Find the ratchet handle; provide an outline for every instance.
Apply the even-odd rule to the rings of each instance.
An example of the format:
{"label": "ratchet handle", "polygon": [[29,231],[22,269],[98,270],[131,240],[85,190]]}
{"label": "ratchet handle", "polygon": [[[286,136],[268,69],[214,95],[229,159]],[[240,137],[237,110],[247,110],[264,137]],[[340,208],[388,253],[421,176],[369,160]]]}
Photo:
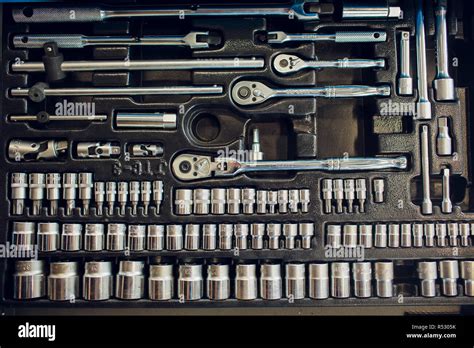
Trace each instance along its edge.
{"label": "ratchet handle", "polygon": [[62,35],[18,35],[13,38],[13,43],[16,48],[42,48],[45,43],[51,42],[55,42],[59,48],[81,48],[85,46],[84,37],[81,35],[66,34]]}
{"label": "ratchet handle", "polygon": [[348,32],[335,32],[335,42],[340,43],[351,43],[374,42],[384,42],[387,40],[387,36],[386,32],[378,31],[358,32],[356,31],[352,32],[346,31]]}
{"label": "ratchet handle", "polygon": [[101,22],[104,18],[104,11],[96,7],[90,8],[68,7],[57,8],[43,7],[34,8],[30,7],[26,7],[24,8],[17,8],[12,10],[14,21],[18,23],[56,23],[79,22]]}

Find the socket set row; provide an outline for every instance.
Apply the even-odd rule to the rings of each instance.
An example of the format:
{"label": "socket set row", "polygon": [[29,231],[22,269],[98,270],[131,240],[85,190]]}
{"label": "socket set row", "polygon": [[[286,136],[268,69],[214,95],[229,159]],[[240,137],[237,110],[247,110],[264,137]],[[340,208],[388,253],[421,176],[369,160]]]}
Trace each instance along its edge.
{"label": "socket set row", "polygon": [[90,223],[84,225],[76,223],[64,223],[61,228],[59,223],[51,222],[42,222],[37,224],[32,222],[14,222],[12,228],[12,244],[22,250],[33,249],[36,244],[40,252],[66,251],[78,251],[83,249],[87,251],[142,251],[147,250],[151,251],[166,250],[174,251],[183,250],[211,250],[280,249],[311,248],[314,231],[314,223],[265,223],[213,224],[159,225],[129,225],[121,223],[110,223],[106,224]]}
{"label": "socket set row", "polygon": [[[116,212],[116,203],[122,216],[127,213],[127,207],[131,206],[131,215],[137,215],[139,204],[143,209],[143,214],[148,215],[150,205],[154,205],[156,214],[159,214],[163,197],[163,182],[159,180],[149,181],[133,181],[129,182],[121,181],[117,182],[113,181],[94,181],[93,173],[87,172],[79,173],[12,173],[10,184],[10,197],[12,201],[12,215],[21,215],[28,214],[35,215],[41,215],[45,198],[49,203],[48,215],[58,215],[60,201],[64,201],[64,215],[72,215],[77,206],[76,201],[82,202],[81,213],[84,217],[89,215],[92,201],[95,205],[95,211],[97,215],[103,215],[105,203],[107,206],[107,214],[113,216]],[[25,203],[29,200],[31,204],[31,211],[26,211]]]}
{"label": "socket set row", "polygon": [[308,213],[310,202],[310,189],[292,189],[266,190],[259,190],[243,187],[245,188],[217,188],[207,189],[203,188],[189,189],[176,189],[174,193],[175,211],[177,215],[209,215],[207,214],[219,215],[226,214],[237,215],[242,213],[246,215],[255,214],[269,214]]}
{"label": "socket set row", "polygon": [[346,247],[351,248],[362,246],[365,248],[387,248],[385,247],[396,248],[401,247],[406,248],[413,247],[417,248],[424,247],[472,247],[473,239],[474,224],[466,222],[435,222],[417,223],[399,223],[377,224],[373,225],[369,224],[360,224],[328,225],[326,233],[326,244],[334,248]]}
{"label": "socket set row", "polygon": [[[114,297],[123,300],[136,300],[145,298],[146,291],[149,299],[165,301],[175,299],[182,301],[193,301],[205,298],[212,300],[227,300],[233,297],[238,300],[276,300],[284,298],[292,300],[300,300],[308,297],[312,299],[321,300],[329,298],[340,299],[352,297],[367,298],[375,296],[381,298],[390,298],[397,296],[394,284],[394,263],[389,261],[346,263],[348,262],[320,263],[289,263],[282,265],[278,263],[261,263],[257,276],[257,264],[238,264],[233,267],[227,264],[209,264],[205,268],[200,264],[150,264],[146,275],[144,261],[120,261],[114,284],[111,261],[90,261],[85,263],[82,279],[82,298],[88,301],[99,301],[108,300]],[[16,261],[13,277],[13,297],[18,300],[30,300],[47,296],[50,301],[73,301],[80,298],[80,271],[78,262],[52,262],[47,276],[44,261],[38,260]],[[421,297],[434,297],[438,295],[438,273],[441,295],[451,297],[463,294],[470,297],[474,296],[474,261],[441,260],[418,262],[417,270]],[[463,284],[463,290],[459,291],[461,279]],[[231,271],[232,270],[233,286],[231,286]],[[175,269],[178,268],[177,279]]]}
{"label": "socket set row", "polygon": [[[471,7],[468,1],[424,0],[291,0],[277,4],[254,3],[211,6],[200,0],[191,5],[104,0],[79,6],[68,3],[2,5],[2,68],[0,177],[6,190],[0,202],[1,241],[19,252],[18,259],[0,258],[0,303],[5,312],[32,314],[68,306],[74,314],[91,308],[103,311],[121,306],[118,298],[185,302],[204,299],[188,308],[259,307],[242,300],[271,300],[284,311],[294,299],[351,299],[333,304],[351,313],[354,306],[383,306],[387,312],[402,304],[397,297],[409,297],[412,306],[473,306],[474,214],[471,154],[474,138],[469,116],[474,103],[470,80],[474,35],[470,29]],[[307,306],[332,306],[330,301],[306,301]],[[120,309],[134,314],[140,305],[130,303]],[[79,307],[69,306],[76,299],[85,299]],[[103,307],[93,300],[111,300]],[[49,301],[19,301],[47,297]],[[158,301],[152,307],[168,306]]]}

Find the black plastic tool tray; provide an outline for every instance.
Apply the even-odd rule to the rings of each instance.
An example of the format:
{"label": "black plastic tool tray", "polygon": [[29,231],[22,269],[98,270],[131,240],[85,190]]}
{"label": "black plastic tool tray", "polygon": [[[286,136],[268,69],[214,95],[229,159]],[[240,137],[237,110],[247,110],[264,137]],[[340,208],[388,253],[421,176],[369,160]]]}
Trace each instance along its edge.
{"label": "black plastic tool tray", "polygon": [[[413,1],[400,1],[405,17],[400,20],[342,21],[336,17],[308,23],[295,20],[268,18],[221,18],[176,20],[144,18],[72,25],[52,24],[14,24],[10,9],[22,4],[3,5],[2,46],[2,89],[0,143],[5,155],[1,157],[0,243],[10,240],[12,221],[94,222],[167,223],[315,222],[316,226],[311,250],[242,250],[238,257],[231,251],[132,252],[129,258],[153,261],[154,256],[176,261],[224,259],[234,263],[239,260],[312,261],[331,261],[324,258],[324,233],[328,223],[358,223],[436,221],[472,221],[474,208],[471,198],[472,123],[469,117],[469,88],[473,85],[472,4],[468,1],[450,1],[448,21],[450,57],[457,57],[460,65],[450,69],[457,86],[458,102],[433,103],[433,119],[423,122],[396,115],[379,118],[381,103],[387,103],[389,98],[367,98],[330,100],[302,98],[296,99],[276,99],[254,107],[244,108],[235,105],[229,95],[230,86],[238,80],[253,79],[278,86],[299,86],[347,84],[392,85],[391,102],[414,102],[418,97],[398,97],[396,91],[398,44],[396,34],[401,28],[410,31],[412,73],[416,72]],[[59,99],[49,97],[45,103],[35,103],[23,98],[11,98],[6,90],[17,87],[28,87],[44,79],[44,74],[11,73],[10,65],[17,58],[27,61],[41,61],[41,51],[12,49],[11,36],[20,33],[80,33],[86,35],[110,35],[181,34],[191,30],[214,30],[222,34],[224,43],[215,49],[191,50],[187,48],[155,47],[62,49],[66,60],[95,59],[138,59],[248,57],[265,58],[265,68],[254,70],[187,71],[83,72],[69,74],[66,86],[124,86],[199,85],[223,85],[225,92],[220,96],[156,96],[134,97],[67,97],[75,101],[96,101],[96,114],[109,114],[107,123],[54,124],[41,127],[30,123],[9,123],[5,116],[12,114],[35,114],[44,110],[54,113],[54,105]],[[58,172],[93,171],[95,180],[163,180],[165,191],[161,215],[144,214],[109,217],[97,216],[93,207],[90,216],[81,216],[77,209],[72,216],[65,216],[61,207],[58,217],[25,215],[17,217],[10,215],[9,174],[13,172]],[[452,248],[373,248],[365,251],[366,260],[394,260],[398,293],[404,295],[404,301],[395,298],[304,300],[291,303],[284,299],[276,301],[200,301],[181,303],[176,300],[165,302],[147,300],[88,302],[79,299],[72,303],[57,303],[46,300],[30,301],[13,301],[11,294],[12,260],[1,259],[0,292],[3,310],[9,313],[42,313],[61,308],[75,309],[124,307],[132,312],[140,307],[210,308],[275,306],[283,308],[305,306],[346,306],[348,313],[353,306],[386,306],[387,314],[394,305],[422,306],[473,305],[472,299],[464,296],[425,298],[418,295],[415,259],[474,258],[473,246],[459,249],[455,257]],[[308,172],[208,180],[190,183],[179,182],[170,174],[169,163],[176,154],[185,151],[212,153],[226,145],[236,149],[243,140],[249,146],[249,130],[258,125],[266,160],[312,157],[389,155],[406,154],[409,158],[409,169],[405,171],[385,171],[365,173],[338,173]],[[250,187],[265,189],[292,188],[311,188],[310,212],[306,214],[268,215],[178,216],[173,213],[172,191],[179,188]],[[72,142],[105,140],[119,142],[123,151],[126,144],[145,141],[162,143],[165,150],[161,159],[139,160],[146,169],[147,160],[154,174],[133,172],[123,167],[136,162],[120,159],[76,160],[69,152],[66,161],[14,163],[6,158],[7,143],[13,138],[28,139],[67,139]],[[270,30],[300,32],[317,30],[330,32],[340,28],[386,30],[388,41],[375,44],[337,44],[332,42],[268,45],[255,39],[256,34]],[[365,214],[323,214],[319,183],[325,178],[357,178],[368,178],[368,201]],[[386,68],[381,70],[365,69],[304,71],[283,77],[272,71],[271,63],[276,54],[289,52],[308,58],[330,59],[380,57],[386,59]],[[178,115],[178,129],[174,131],[146,130],[117,130],[113,124],[116,110],[137,111],[170,111],[179,113],[180,105],[185,112]],[[434,213],[430,216],[422,215],[419,206],[421,195],[419,133],[421,123],[431,127],[431,166]],[[449,116],[457,160],[436,156],[437,116]],[[82,263],[86,260],[101,259],[117,262],[125,258],[122,252],[96,252],[43,252],[40,257],[47,260],[74,260]],[[453,214],[440,214],[441,169],[445,164],[453,170],[452,190],[455,207]],[[430,82],[435,74],[433,6],[428,0],[425,11]],[[385,203],[372,203],[372,178],[385,178]],[[402,133],[388,134],[394,128],[402,127]],[[294,109],[294,115],[287,115],[290,104]],[[443,311],[443,307],[432,307],[432,311]],[[397,207],[402,200],[404,209]]]}

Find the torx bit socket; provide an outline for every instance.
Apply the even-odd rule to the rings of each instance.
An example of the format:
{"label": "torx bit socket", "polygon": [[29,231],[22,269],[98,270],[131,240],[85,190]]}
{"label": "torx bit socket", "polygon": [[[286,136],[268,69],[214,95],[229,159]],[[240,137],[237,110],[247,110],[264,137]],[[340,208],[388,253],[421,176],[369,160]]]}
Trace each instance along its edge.
{"label": "torx bit socket", "polygon": [[163,191],[164,193],[163,186],[163,181],[159,180],[155,180],[152,184],[153,201],[155,205],[157,214],[160,214],[162,201],[163,201]]}
{"label": "torx bit socket", "polygon": [[44,198],[45,184],[45,174],[41,173],[30,173],[29,176],[29,198],[32,202],[32,215],[40,215],[42,208],[42,202]]}
{"label": "torx bit socket", "polygon": [[174,202],[177,216],[178,215],[189,215],[192,213],[193,199],[193,191],[190,189],[176,189],[175,194],[175,200]]}
{"label": "torx bit socket", "polygon": [[202,248],[205,250],[215,250],[217,247],[217,225],[215,224],[203,224],[202,229],[203,229],[202,238]]}
{"label": "torx bit socket", "polygon": [[349,263],[345,262],[335,262],[331,264],[331,296],[335,298],[346,298],[350,297],[350,272]]}
{"label": "torx bit socket", "polygon": [[375,237],[374,246],[377,248],[386,248],[388,243],[387,242],[388,237],[387,234],[387,225],[383,224],[376,224],[375,227]]}
{"label": "torx bit socket", "polygon": [[198,264],[184,264],[179,266],[178,289],[178,296],[180,300],[185,301],[189,301],[198,300],[203,297],[203,284],[202,269],[202,265]]}
{"label": "torx bit socket", "polygon": [[301,189],[300,188],[299,193],[301,208],[301,212],[304,213],[308,213],[309,209],[310,199],[310,190],[308,189]]}
{"label": "torx bit socket", "polygon": [[129,188],[129,183],[127,182],[118,182],[117,189],[117,200],[119,204],[120,208],[120,214],[125,216],[127,203],[128,202]]}
{"label": "torx bit socket", "polygon": [[150,181],[141,181],[140,186],[140,199],[142,203],[143,207],[143,211],[144,215],[148,215],[150,203],[151,201],[152,185]]}
{"label": "torx bit socket", "polygon": [[461,276],[464,282],[464,293],[466,296],[473,297],[474,295],[474,261],[468,260],[464,260],[460,262]]}
{"label": "torx bit socket", "polygon": [[283,224],[283,234],[285,242],[285,248],[288,249],[294,249],[296,244],[296,238],[298,234],[298,225],[295,223],[287,223]]}
{"label": "torx bit socket", "polygon": [[342,213],[343,211],[344,190],[343,185],[343,180],[341,179],[334,179],[333,182],[333,199],[335,200],[336,204],[336,212],[338,213]]}
{"label": "torx bit socket", "polygon": [[165,246],[165,229],[164,225],[148,225],[147,228],[147,249],[151,251],[155,251],[164,250]]}
{"label": "torx bit socket", "polygon": [[116,279],[115,297],[119,299],[128,300],[137,300],[143,298],[145,285],[144,282],[144,276],[143,272],[144,266],[144,261],[134,261],[126,260],[124,261],[120,261],[119,268]]}
{"label": "torx bit socket", "polygon": [[199,249],[200,241],[200,226],[196,224],[186,224],[185,227],[185,235],[184,248],[187,250],[197,250]]}
{"label": "torx bit socket", "polygon": [[462,247],[466,247],[469,246],[469,238],[471,233],[470,232],[470,227],[469,223],[460,223],[459,226],[459,230],[460,244]]}
{"label": "torx bit socket", "polygon": [[83,296],[86,301],[102,301],[110,299],[113,293],[113,288],[112,265],[110,261],[90,261],[85,263],[84,270],[85,268],[83,279]]}
{"label": "torx bit socket", "polygon": [[167,225],[166,228],[166,246],[167,250],[174,251],[183,249],[183,236],[182,225]]}
{"label": "torx bit socket", "polygon": [[442,295],[451,297],[458,295],[457,283],[459,276],[459,265],[457,260],[443,260],[439,262],[439,274],[442,281]]}
{"label": "torx bit socket", "polygon": [[356,179],[355,186],[356,184],[356,195],[359,205],[359,212],[364,214],[365,210],[365,204],[367,197],[366,179],[365,179],[359,178],[361,179]]}
{"label": "torx bit socket", "polygon": [[276,208],[278,204],[278,192],[276,191],[268,191],[267,196],[268,212],[271,214],[275,214],[276,212]]}
{"label": "torx bit socket", "polygon": [[422,247],[423,245],[423,224],[419,223],[415,223],[417,224],[413,224],[412,228],[413,236],[413,247]]}
{"label": "torx bit socket", "polygon": [[218,246],[220,250],[230,250],[232,247],[233,225],[231,224],[219,224],[218,231]]}
{"label": "torx bit socket", "polygon": [[130,185],[130,202],[132,210],[132,215],[137,215],[138,210],[138,206],[140,199],[140,182],[136,181],[131,181],[129,185]]}
{"label": "torx bit socket", "polygon": [[446,223],[437,223],[436,226],[436,236],[437,246],[440,247],[445,247],[447,244],[446,238],[447,234],[447,227]]}
{"label": "torx bit socket", "polygon": [[79,198],[82,202],[82,210],[84,215],[88,215],[89,213],[90,202],[92,198],[93,184],[93,173],[79,173],[78,178]]}
{"label": "torx bit socket", "polygon": [[326,240],[326,244],[332,248],[336,249],[340,247],[341,245],[342,233],[342,229],[340,225],[328,225],[327,230]]}
{"label": "torx bit socket", "polygon": [[103,215],[103,209],[105,198],[105,183],[103,182],[94,182],[94,198],[96,209],[96,214],[99,215]]}
{"label": "torx bit socket", "polygon": [[106,182],[106,201],[108,205],[108,214],[113,216],[114,212],[114,208],[116,199],[117,191],[117,186],[116,182]]}
{"label": "torx bit socket", "polygon": [[260,297],[265,300],[274,300],[282,298],[282,287],[281,268],[281,264],[262,264],[260,267]]}
{"label": "torx bit socket", "polygon": [[310,223],[302,222],[304,223],[299,223],[298,230],[299,230],[299,234],[301,237],[302,242],[301,245],[303,249],[310,249],[311,247],[312,238],[314,234],[314,223]]}
{"label": "torx bit socket", "polygon": [[393,297],[393,289],[394,269],[392,261],[380,261],[375,263],[375,268],[376,290],[377,296],[384,298]]}
{"label": "torx bit socket", "polygon": [[374,201],[376,203],[383,203],[384,201],[385,181],[384,179],[374,179],[373,181]]}
{"label": "torx bit socket", "polygon": [[288,206],[290,213],[298,213],[299,203],[300,203],[299,190],[297,189],[291,189],[289,190],[288,191]]}
{"label": "torx bit socket", "polygon": [[84,246],[84,250],[89,251],[100,251],[104,250],[105,244],[104,224],[89,223],[85,225]]}
{"label": "torx bit socket", "polygon": [[145,250],[146,236],[146,226],[144,225],[129,225],[128,228],[128,249],[131,251],[141,251]]}
{"label": "torx bit socket", "polygon": [[411,224],[407,223],[403,223],[402,225],[401,223],[401,238],[400,243],[401,247],[411,247],[412,245],[412,228]]}
{"label": "torx bit socket", "polygon": [[12,210],[12,215],[22,215],[24,212],[25,204],[25,200],[27,197],[28,177],[26,173],[11,173],[11,188]]}
{"label": "torx bit socket", "polygon": [[16,300],[29,300],[44,297],[46,294],[46,287],[45,264],[43,260],[19,260],[15,261],[13,277],[13,298]]}
{"label": "torx bit socket", "polygon": [[65,223],[62,225],[61,244],[61,250],[66,251],[80,251],[82,247],[82,225],[78,223]]}
{"label": "torx bit socket", "polygon": [[424,262],[419,262],[417,268],[418,276],[420,280],[420,290],[421,296],[426,297],[436,297],[436,289],[437,269],[437,265],[435,261],[422,261]]}
{"label": "torx bit socket", "polygon": [[214,188],[212,189],[211,190],[211,214],[216,215],[221,215],[225,213],[226,197],[226,189],[222,188]]}
{"label": "torx bit socket", "polygon": [[237,264],[235,272],[235,296],[237,300],[252,300],[257,299],[258,295],[258,282],[256,274],[256,269],[257,269],[255,264]]}
{"label": "torx bit socket", "polygon": [[430,169],[429,165],[430,161],[429,142],[429,127],[425,125],[421,127],[421,168],[423,196],[422,204],[421,208],[422,214],[429,215],[433,213],[432,206],[430,191]]}
{"label": "torx bit socket", "polygon": [[240,250],[244,250],[248,248],[248,242],[249,228],[248,224],[240,223],[238,224],[234,224],[235,247]]}
{"label": "torx bit socket", "polygon": [[63,190],[63,198],[66,202],[66,215],[71,215],[73,211],[76,206],[75,199],[76,201],[77,194],[78,182],[77,173],[63,173],[63,185],[62,183]]}
{"label": "torx bit socket", "polygon": [[207,279],[206,283],[207,293],[207,297],[211,300],[227,300],[230,296],[230,285],[229,270],[229,266],[225,264],[210,264],[207,269]]}
{"label": "torx bit socket", "polygon": [[356,248],[357,246],[357,225],[350,224],[346,224],[343,228],[343,243],[344,247],[351,248]]}
{"label": "torx bit socket", "polygon": [[344,197],[347,204],[347,211],[350,213],[354,212],[353,211],[353,204],[355,197],[355,180],[353,179],[345,179],[344,182]]}
{"label": "torx bit socket", "polygon": [[288,212],[288,208],[289,194],[288,190],[284,189],[281,189],[277,191],[277,193],[278,209],[280,214],[285,214]]}
{"label": "torx bit socket", "polygon": [[32,251],[35,245],[35,230],[36,226],[35,223],[29,222],[13,222],[12,231],[12,244],[16,247],[18,251]]}
{"label": "torx bit socket", "polygon": [[150,299],[153,300],[163,301],[172,299],[174,296],[174,283],[173,264],[158,264],[156,265],[150,265],[149,269],[148,288],[148,294]]}
{"label": "torx bit socket", "polygon": [[241,193],[241,200],[244,214],[254,214],[254,206],[256,202],[256,190],[252,188],[242,188]]}
{"label": "torx bit socket", "polygon": [[230,214],[234,215],[240,213],[241,197],[241,190],[238,188],[228,188],[227,187],[226,192],[227,210],[229,215]]}
{"label": "torx bit socket", "polygon": [[194,209],[193,213],[197,215],[205,215],[209,214],[210,202],[210,190],[208,189],[198,188],[193,190]]}
{"label": "torx bit socket", "polygon": [[289,263],[285,265],[285,281],[286,285],[285,287],[286,293],[286,297],[293,300],[303,299],[306,295],[306,283],[305,268],[305,264],[301,263]]}
{"label": "torx bit socket", "polygon": [[107,241],[106,246],[107,250],[112,251],[120,251],[125,250],[126,246],[126,232],[127,228],[126,224],[118,223],[109,223],[107,227]]}
{"label": "torx bit socket", "polygon": [[354,293],[355,296],[361,298],[367,298],[372,296],[372,290],[371,286],[372,276],[372,268],[370,262],[355,262],[353,265],[353,269]]}
{"label": "torx bit socket", "polygon": [[274,250],[279,249],[280,245],[281,228],[281,224],[279,223],[268,223],[266,226],[266,230],[268,238],[268,248],[272,250]]}
{"label": "torx bit socket", "polygon": [[448,223],[447,227],[448,233],[449,246],[457,246],[459,245],[458,240],[459,233],[458,224],[456,223]]}
{"label": "torx bit socket", "polygon": [[48,252],[57,251],[59,247],[59,223],[44,222],[46,223],[38,223],[37,241],[38,245],[38,250],[44,252]]}
{"label": "torx bit socket", "polygon": [[450,169],[446,168],[445,167],[442,171],[443,176],[442,183],[442,198],[441,209],[442,213],[452,213],[453,209],[452,204],[450,197]]}
{"label": "torx bit socket", "polygon": [[330,290],[329,281],[329,268],[327,263],[321,263],[317,264],[309,264],[309,297],[313,299],[325,299],[329,297],[329,288]]}
{"label": "torx bit socket", "polygon": [[426,223],[425,225],[424,223],[424,228],[425,246],[428,247],[434,247],[435,245],[435,227],[434,223]]}
{"label": "torx bit socket", "polygon": [[448,117],[438,117],[438,132],[436,140],[436,147],[438,156],[450,156],[453,154],[452,147],[452,139],[450,135]]}
{"label": "torx bit socket", "polygon": [[400,245],[400,225],[396,224],[389,224],[388,227],[388,246],[392,248],[398,248]]}
{"label": "torx bit socket", "polygon": [[46,185],[45,183],[46,190],[46,198],[50,203],[49,211],[50,215],[57,215],[59,199],[61,198],[61,174],[57,173],[46,173]]}
{"label": "torx bit socket", "polygon": [[263,240],[265,233],[265,224],[261,223],[252,223],[250,227],[251,243],[251,248],[257,250],[259,249],[263,249]]}
{"label": "torx bit socket", "polygon": [[259,214],[265,214],[267,210],[266,207],[267,207],[268,195],[268,191],[262,190],[257,190],[256,194],[257,212]]}
{"label": "torx bit socket", "polygon": [[373,240],[372,225],[363,224],[365,225],[359,225],[359,245],[363,246],[365,248],[372,248],[373,246]]}
{"label": "torx bit socket", "polygon": [[79,287],[78,262],[52,262],[50,265],[50,272],[48,278],[48,298],[52,301],[73,301],[79,297]]}
{"label": "torx bit socket", "polygon": [[328,214],[331,213],[332,209],[332,190],[333,184],[331,179],[323,179],[321,185],[322,189],[322,196],[324,204],[324,213]]}

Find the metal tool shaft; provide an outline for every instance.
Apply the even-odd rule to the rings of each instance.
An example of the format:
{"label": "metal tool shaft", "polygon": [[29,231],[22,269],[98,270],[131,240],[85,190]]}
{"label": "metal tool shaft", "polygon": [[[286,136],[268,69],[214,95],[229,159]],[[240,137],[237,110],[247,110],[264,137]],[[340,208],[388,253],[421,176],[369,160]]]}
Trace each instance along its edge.
{"label": "metal tool shaft", "polygon": [[298,33],[300,34],[287,33],[280,31],[267,32],[268,39],[268,43],[302,42],[307,41],[333,41],[337,43],[351,43],[374,42],[382,42],[386,41],[387,37],[386,33],[381,31],[337,31],[333,33],[326,34],[314,33]]}
{"label": "metal tool shaft", "polygon": [[416,114],[416,118],[422,120],[431,119],[431,106],[428,95],[427,70],[426,50],[425,33],[423,10],[423,0],[417,0],[416,17],[416,42],[417,64],[418,98]]}
{"label": "metal tool shaft", "polygon": [[432,203],[430,193],[430,175],[429,158],[430,160],[429,151],[429,131],[428,126],[422,126],[421,137],[421,157],[422,179],[423,196],[422,209],[422,214],[432,214]]}

